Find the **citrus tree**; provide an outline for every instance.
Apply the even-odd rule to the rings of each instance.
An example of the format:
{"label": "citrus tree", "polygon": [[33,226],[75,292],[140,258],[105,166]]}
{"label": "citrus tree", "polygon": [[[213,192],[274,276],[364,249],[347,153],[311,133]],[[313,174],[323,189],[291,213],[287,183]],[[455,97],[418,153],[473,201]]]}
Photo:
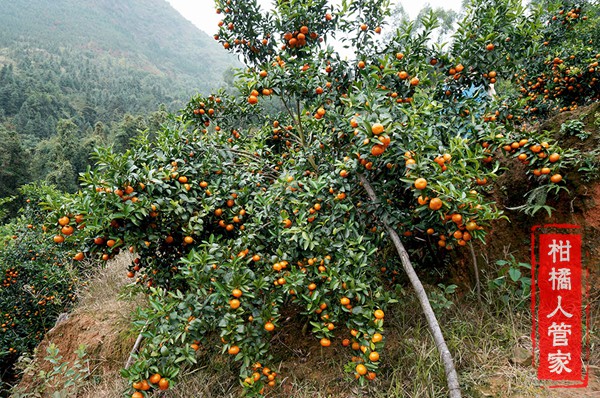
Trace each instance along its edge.
{"label": "citrus tree", "polygon": [[543,9],[540,19],[542,25],[539,32],[540,41],[531,62],[525,64],[523,68],[516,71],[522,97],[528,102],[524,109],[534,117],[556,111],[575,110],[578,106],[600,99],[600,84],[597,71],[600,60],[600,52],[597,45],[600,40],[600,19],[598,3],[591,1],[561,1],[545,0],[538,5]]}
{"label": "citrus tree", "polygon": [[[249,394],[262,394],[277,383],[269,347],[272,332],[281,327],[283,313],[306,317],[314,336],[325,349],[333,345],[347,346],[350,353],[346,370],[363,385],[376,377],[383,350],[385,310],[395,300],[389,285],[400,270],[406,271],[420,301],[443,359],[451,396],[461,396],[451,356],[410,259],[421,265],[483,238],[490,223],[503,215],[490,199],[491,182],[499,175],[498,156],[512,156],[524,163],[541,184],[560,187],[560,148],[554,143],[526,134],[521,127],[527,115],[515,89],[492,97],[487,85],[499,82],[510,88],[516,85],[514,73],[538,48],[541,12],[526,9],[516,0],[470,2],[450,47],[430,44],[438,22],[434,16],[424,17],[418,29],[411,22],[400,27],[389,41],[379,40],[388,12],[386,1],[364,0],[332,4],[326,0],[278,1],[272,11],[262,10],[256,0],[216,0],[222,21],[215,39],[246,62],[247,68],[237,75],[238,94],[196,97],[161,129],[141,135],[124,155],[101,149],[96,152],[97,166],[82,176],[83,191],[61,204],[50,216],[48,227],[67,243],[81,248],[76,257],[106,261],[124,249],[136,253],[128,275],[148,293],[150,307],[140,312],[139,325],[146,340],[133,365],[122,372],[132,383],[133,398],[145,397],[151,390],[165,390],[175,382],[183,364],[195,364],[196,352],[214,332],[220,336],[223,352],[239,365],[240,381]],[[350,61],[339,54],[330,43],[337,36],[354,51]],[[65,237],[62,228],[77,225],[78,215],[86,227]],[[392,241],[401,261],[382,254]]]}
{"label": "citrus tree", "polygon": [[[47,216],[48,212],[38,204],[43,201],[61,200],[62,193],[50,187],[33,185],[26,185],[19,189],[24,196],[28,198],[18,217],[9,224],[3,225],[0,231],[0,358],[2,365],[0,369],[5,375],[11,375],[11,367],[20,355],[30,352],[42,339],[45,333],[53,327],[59,314],[68,311],[76,300],[76,292],[80,284],[78,268],[74,266],[72,247],[56,243],[64,241],[64,235],[51,235],[44,224],[48,222]],[[74,232],[66,229],[65,233]]]}

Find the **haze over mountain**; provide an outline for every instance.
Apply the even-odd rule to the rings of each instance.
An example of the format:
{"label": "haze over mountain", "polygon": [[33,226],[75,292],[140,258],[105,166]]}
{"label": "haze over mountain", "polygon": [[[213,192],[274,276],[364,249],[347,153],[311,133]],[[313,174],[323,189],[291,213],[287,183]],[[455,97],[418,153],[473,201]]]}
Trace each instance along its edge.
{"label": "haze over mountain", "polygon": [[203,89],[214,86],[223,79],[222,72],[235,62],[213,39],[184,18],[164,0],[12,0],[3,2],[0,14],[0,47],[12,46],[15,42],[23,42],[46,49],[72,47],[112,56],[128,65],[162,75],[181,77],[185,75],[192,78],[187,84]]}
{"label": "haze over mountain", "polygon": [[[223,85],[227,69],[240,66],[236,58],[230,55],[212,38],[183,17],[165,0],[4,0],[0,6],[0,140],[10,140],[10,144],[0,146],[0,198],[25,181],[46,179],[67,190],[75,189],[77,174],[89,164],[89,151],[97,144],[114,145],[116,150],[124,150],[137,130],[159,123],[167,111],[177,111],[194,93],[206,94]],[[60,147],[65,145],[75,148],[68,158],[63,156]],[[27,167],[7,167],[25,159]],[[160,103],[165,106],[157,113]]]}

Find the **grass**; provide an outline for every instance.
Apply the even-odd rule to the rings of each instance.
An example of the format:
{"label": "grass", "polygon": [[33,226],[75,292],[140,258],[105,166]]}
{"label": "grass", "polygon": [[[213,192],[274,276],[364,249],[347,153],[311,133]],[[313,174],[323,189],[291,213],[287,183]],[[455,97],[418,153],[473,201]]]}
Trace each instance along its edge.
{"label": "grass", "polygon": [[[375,382],[362,389],[342,370],[352,355],[351,350],[342,347],[337,340],[331,348],[322,348],[316,339],[302,332],[303,324],[300,318],[291,314],[274,334],[271,344],[275,355],[274,370],[280,375],[278,385],[269,392],[269,398],[297,398],[410,397],[439,398],[447,396],[444,370],[417,301],[411,290],[406,290],[397,304],[392,305],[386,312],[386,350],[382,352],[381,369]],[[471,293],[461,297],[448,297],[455,302],[450,308],[439,312],[438,317],[449,348],[454,357],[464,397],[532,397],[555,396],[542,389],[530,364],[520,365],[511,361],[515,347],[530,351],[529,335],[531,324],[528,302],[514,296],[510,289],[490,290],[484,286],[484,298],[479,302]],[[96,371],[80,389],[78,397],[121,397],[127,386],[118,373],[128,357],[135,334],[131,326],[131,314],[136,305],[145,305],[143,298],[130,295],[126,285],[129,281],[123,276],[130,258],[121,258],[92,278],[93,282],[81,293],[80,305],[71,316],[92,315],[112,329],[111,334],[119,337],[112,341],[114,354],[111,364],[96,365]],[[240,397],[242,392],[237,379],[237,367],[225,356],[220,355],[218,336],[214,336],[198,352],[198,367],[182,370],[183,377],[172,389],[157,396],[164,398],[214,397]],[[592,363],[598,365],[597,353]]]}

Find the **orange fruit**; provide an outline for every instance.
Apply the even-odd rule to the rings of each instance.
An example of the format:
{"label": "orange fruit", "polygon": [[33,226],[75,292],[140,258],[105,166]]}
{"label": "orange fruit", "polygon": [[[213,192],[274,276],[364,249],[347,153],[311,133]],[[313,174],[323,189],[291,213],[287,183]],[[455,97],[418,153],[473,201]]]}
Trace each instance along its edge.
{"label": "orange fruit", "polygon": [[463,218],[461,214],[456,213],[452,215],[452,221],[457,224],[459,224],[461,223]]}
{"label": "orange fruit", "polygon": [[373,343],[377,343],[382,341],[383,337],[380,333],[375,333],[372,338],[371,340]]}
{"label": "orange fruit", "polygon": [[384,130],[384,126],[380,123],[374,123],[371,128],[372,132],[374,135],[378,135],[382,133]]}
{"label": "orange fruit", "polygon": [[473,221],[469,221],[466,225],[466,227],[467,231],[471,231],[471,232],[477,229],[477,224]]}
{"label": "orange fruit", "polygon": [[74,230],[73,226],[67,225],[63,227],[62,227],[61,231],[63,234],[68,236],[73,234]]}
{"label": "orange fruit", "polygon": [[376,144],[371,149],[371,154],[374,156],[379,156],[383,154],[385,150],[385,146],[384,145]]}
{"label": "orange fruit", "polygon": [[415,181],[415,188],[420,190],[424,189],[427,185],[427,181],[423,178],[417,178]]}
{"label": "orange fruit", "polygon": [[556,162],[560,159],[560,155],[558,153],[554,153],[550,155],[549,158],[548,158],[551,163],[555,163]]}
{"label": "orange fruit", "polygon": [[161,378],[158,384],[160,390],[167,390],[169,387],[169,381],[165,378]]}
{"label": "orange fruit", "polygon": [[265,330],[270,332],[274,330],[275,328],[274,324],[270,322],[267,322],[264,326]]}
{"label": "orange fruit", "polygon": [[58,222],[60,226],[64,226],[69,224],[70,222],[70,221],[69,217],[65,216],[59,218]]}
{"label": "orange fruit", "polygon": [[419,205],[424,205],[428,203],[429,202],[429,198],[427,197],[423,198],[423,197],[421,194],[417,199]]}
{"label": "orange fruit", "polygon": [[380,356],[378,352],[374,351],[372,351],[369,355],[369,360],[373,362],[377,362],[379,360]]}
{"label": "orange fruit", "polygon": [[553,183],[558,183],[563,180],[561,179],[563,178],[562,175],[558,174],[555,174],[551,176],[550,181]]}
{"label": "orange fruit", "polygon": [[187,244],[191,244],[195,241],[194,240],[191,236],[188,236],[184,237],[184,242]]}
{"label": "orange fruit", "polygon": [[78,252],[73,258],[74,260],[79,261],[83,260],[84,256],[84,253],[80,252]]}
{"label": "orange fruit", "polygon": [[541,145],[537,144],[533,145],[529,148],[532,152],[537,153],[539,153],[540,152],[542,148]]}
{"label": "orange fruit", "polygon": [[437,198],[432,198],[429,203],[429,207],[430,209],[435,211],[441,209],[443,205],[443,203],[441,199]]}
{"label": "orange fruit", "polygon": [[390,145],[391,141],[390,137],[386,135],[384,136],[380,136],[379,138],[380,142],[385,146],[383,147],[388,147]]}
{"label": "orange fruit", "polygon": [[320,341],[321,346],[325,347],[329,347],[331,345],[331,341],[330,340],[326,338],[322,338]]}
{"label": "orange fruit", "polygon": [[160,374],[159,373],[155,373],[149,378],[149,382],[153,384],[157,384],[161,379],[162,378]]}
{"label": "orange fruit", "polygon": [[232,291],[232,295],[237,298],[241,297],[242,295],[242,291],[239,289],[233,289]]}
{"label": "orange fruit", "polygon": [[383,319],[384,317],[384,313],[383,311],[378,309],[374,313],[375,318],[378,319]]}
{"label": "orange fruit", "polygon": [[360,375],[365,375],[367,372],[367,368],[362,364],[358,364],[356,367],[356,372]]}
{"label": "orange fruit", "polygon": [[238,346],[234,345],[228,349],[228,353],[231,355],[236,355],[238,354],[240,350]]}
{"label": "orange fruit", "polygon": [[240,307],[241,303],[238,299],[231,299],[229,302],[230,306],[232,309],[236,309]]}
{"label": "orange fruit", "polygon": [[64,242],[64,237],[61,235],[55,235],[53,238],[54,242],[56,243],[60,243]]}

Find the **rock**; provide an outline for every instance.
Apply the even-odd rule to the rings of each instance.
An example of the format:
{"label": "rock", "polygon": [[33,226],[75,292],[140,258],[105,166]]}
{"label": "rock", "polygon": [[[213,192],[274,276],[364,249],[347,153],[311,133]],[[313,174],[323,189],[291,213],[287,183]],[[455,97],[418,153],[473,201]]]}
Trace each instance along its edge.
{"label": "rock", "polygon": [[517,365],[526,366],[530,366],[532,362],[532,352],[526,349],[519,346],[515,346],[512,351],[510,362]]}

